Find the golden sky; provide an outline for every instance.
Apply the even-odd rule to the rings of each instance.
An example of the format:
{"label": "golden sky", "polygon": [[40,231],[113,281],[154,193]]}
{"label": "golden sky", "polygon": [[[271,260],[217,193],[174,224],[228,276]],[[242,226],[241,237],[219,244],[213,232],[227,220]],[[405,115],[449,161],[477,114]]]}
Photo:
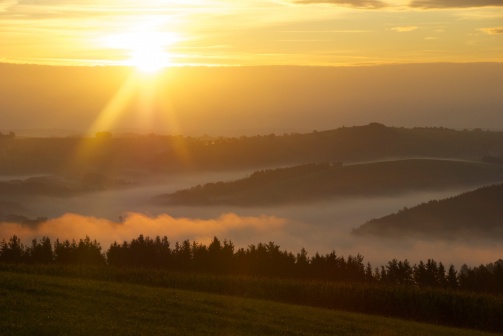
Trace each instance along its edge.
{"label": "golden sky", "polygon": [[393,63],[503,61],[503,0],[237,0],[71,0],[0,0],[0,62],[33,63],[67,65],[138,65],[147,61],[151,64],[244,65],[343,65]]}

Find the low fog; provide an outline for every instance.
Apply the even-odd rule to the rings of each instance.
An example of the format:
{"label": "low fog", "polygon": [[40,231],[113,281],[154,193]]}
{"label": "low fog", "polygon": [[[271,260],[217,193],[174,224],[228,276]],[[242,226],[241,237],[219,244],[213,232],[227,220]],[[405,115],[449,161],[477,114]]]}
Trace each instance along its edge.
{"label": "low fog", "polygon": [[368,221],[429,200],[449,197],[468,190],[463,188],[436,192],[416,192],[389,197],[381,197],[334,199],[329,201],[302,205],[266,207],[194,206],[161,206],[151,202],[153,196],[212,181],[227,181],[246,176],[249,172],[240,171],[232,173],[216,173],[204,175],[181,175],[169,177],[150,177],[147,181],[132,188],[99,192],[64,198],[46,197],[32,197],[19,201],[31,218],[42,216],[50,218],[45,222],[33,226],[11,223],[0,223],[0,239],[7,239],[16,233],[26,245],[33,239],[48,236],[53,239],[77,239],[88,237],[98,240],[106,251],[112,242],[128,241],[140,234],[153,237],[166,235],[172,243],[188,239],[207,243],[214,237],[231,240],[238,248],[261,242],[266,243],[272,241],[294,254],[304,247],[312,257],[316,252],[324,254],[335,250],[338,255],[348,256],[359,253],[375,267],[395,258],[402,260],[406,258],[413,263],[430,258],[460,267],[464,263],[473,266],[493,262],[503,257],[503,246],[496,241],[455,236],[450,241],[430,238],[403,238],[359,237],[351,234],[351,230]]}

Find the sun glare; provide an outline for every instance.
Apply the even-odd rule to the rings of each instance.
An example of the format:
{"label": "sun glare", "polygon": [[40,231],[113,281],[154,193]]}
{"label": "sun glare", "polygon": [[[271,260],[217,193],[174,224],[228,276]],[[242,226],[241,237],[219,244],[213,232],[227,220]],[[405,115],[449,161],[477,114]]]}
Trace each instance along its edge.
{"label": "sun glare", "polygon": [[132,52],[130,63],[142,72],[149,73],[154,73],[165,67],[170,65],[170,59],[169,54],[162,49],[156,46],[143,46],[142,48],[138,48]]}
{"label": "sun glare", "polygon": [[167,50],[170,45],[179,40],[178,35],[170,32],[161,32],[141,29],[133,32],[120,34],[110,35],[105,39],[105,43],[108,47],[123,50],[127,59],[123,64],[134,66],[140,71],[146,73],[154,73],[163,68],[171,65],[171,55]]}

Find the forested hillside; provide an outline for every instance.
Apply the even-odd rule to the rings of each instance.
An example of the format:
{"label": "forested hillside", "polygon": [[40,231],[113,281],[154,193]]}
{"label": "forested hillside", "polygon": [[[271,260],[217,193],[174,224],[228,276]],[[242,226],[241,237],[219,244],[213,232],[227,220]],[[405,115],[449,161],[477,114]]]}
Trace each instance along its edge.
{"label": "forested hillside", "polygon": [[452,239],[459,238],[471,239],[475,237],[498,237],[503,238],[503,184],[498,184],[485,187],[453,197],[441,200],[432,200],[409,209],[405,208],[393,214],[380,218],[371,220],[355,230],[354,233],[360,235],[372,235],[394,237],[417,235],[421,235]]}
{"label": "forested hillside", "polygon": [[425,159],[409,159],[403,160],[376,162],[364,164],[344,165],[337,163],[308,164],[285,168],[263,170],[255,172],[248,177],[235,181],[210,183],[160,196],[156,199],[163,204],[202,205],[214,205],[221,204],[250,206],[313,202],[338,197],[345,197],[387,195],[414,191],[439,190],[446,188],[467,187],[503,181],[503,171],[500,165],[478,162]]}

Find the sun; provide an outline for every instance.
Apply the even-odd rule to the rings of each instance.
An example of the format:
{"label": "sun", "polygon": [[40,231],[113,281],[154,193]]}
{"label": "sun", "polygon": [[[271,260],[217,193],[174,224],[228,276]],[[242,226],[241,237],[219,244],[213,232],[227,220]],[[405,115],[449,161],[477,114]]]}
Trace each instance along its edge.
{"label": "sun", "polygon": [[160,47],[155,45],[143,45],[133,50],[130,61],[130,65],[134,66],[140,71],[146,73],[155,73],[171,64],[170,55]]}
{"label": "sun", "polygon": [[168,51],[169,46],[179,40],[178,35],[171,32],[154,31],[150,29],[137,29],[130,32],[110,35],[105,38],[105,44],[110,48],[119,49],[123,51],[126,59],[122,64],[136,67],[140,72],[153,74],[157,72],[163,68],[172,65],[171,60],[172,56]]}

